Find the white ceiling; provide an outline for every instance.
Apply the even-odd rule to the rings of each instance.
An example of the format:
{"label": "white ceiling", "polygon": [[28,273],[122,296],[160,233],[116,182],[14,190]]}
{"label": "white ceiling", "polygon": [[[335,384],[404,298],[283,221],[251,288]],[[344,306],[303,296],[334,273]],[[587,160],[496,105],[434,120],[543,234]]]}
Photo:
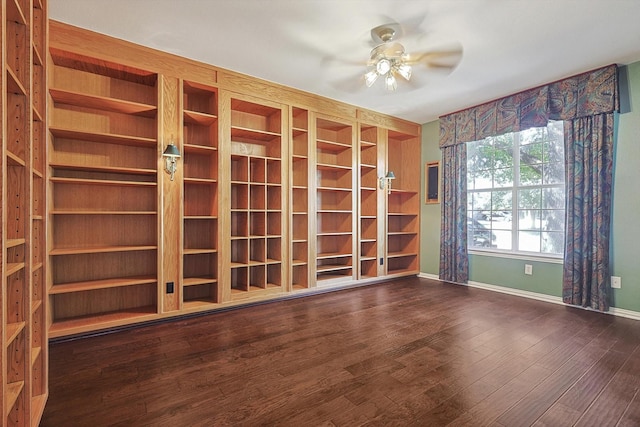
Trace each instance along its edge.
{"label": "white ceiling", "polygon": [[[95,0],[49,0],[50,15],[53,19],[313,93],[421,123],[430,121],[444,114],[611,63],[626,64],[640,60],[640,0]],[[367,89],[362,78],[372,45],[370,28],[395,21],[401,23],[405,37],[397,40],[410,52],[442,48],[459,41],[465,51],[458,67],[448,74],[422,66],[415,66],[411,84],[399,80],[397,92],[386,92],[381,81]]]}

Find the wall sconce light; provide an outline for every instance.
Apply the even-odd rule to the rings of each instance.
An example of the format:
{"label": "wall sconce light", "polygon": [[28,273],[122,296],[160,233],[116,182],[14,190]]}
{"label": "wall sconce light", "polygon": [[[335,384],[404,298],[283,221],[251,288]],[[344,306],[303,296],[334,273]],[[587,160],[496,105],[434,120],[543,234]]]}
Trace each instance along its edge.
{"label": "wall sconce light", "polygon": [[379,179],[379,185],[380,189],[385,189],[385,185],[386,187],[389,195],[391,192],[392,180],[396,178],[394,173],[393,171],[389,171],[386,175],[387,176],[381,177]]}
{"label": "wall sconce light", "polygon": [[175,180],[174,179],[174,175],[177,170],[177,159],[181,157],[181,155],[177,147],[171,142],[166,148],[162,155],[165,160],[165,170],[171,177],[171,181]]}

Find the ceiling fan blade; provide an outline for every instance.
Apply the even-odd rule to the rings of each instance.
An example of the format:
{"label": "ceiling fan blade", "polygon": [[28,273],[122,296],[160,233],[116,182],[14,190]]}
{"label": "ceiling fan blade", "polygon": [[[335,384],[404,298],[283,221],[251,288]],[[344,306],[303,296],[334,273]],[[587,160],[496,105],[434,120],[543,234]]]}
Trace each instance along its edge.
{"label": "ceiling fan blade", "polygon": [[434,49],[423,52],[413,53],[409,54],[409,57],[407,61],[410,65],[424,65],[430,68],[435,68],[452,69],[456,67],[462,59],[463,51],[462,46],[458,44],[457,46],[444,49]]}

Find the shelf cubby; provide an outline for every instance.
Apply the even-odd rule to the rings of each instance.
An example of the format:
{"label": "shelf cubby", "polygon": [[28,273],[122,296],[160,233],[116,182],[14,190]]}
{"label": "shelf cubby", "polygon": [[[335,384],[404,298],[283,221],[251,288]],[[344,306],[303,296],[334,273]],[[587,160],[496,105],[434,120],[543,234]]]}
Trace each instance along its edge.
{"label": "shelf cubby", "polygon": [[183,305],[185,309],[197,308],[217,303],[219,302],[217,287],[217,284],[215,280],[209,279],[209,283],[193,283],[186,279],[183,283]]}
{"label": "shelf cubby", "polygon": [[231,238],[248,237],[250,232],[249,227],[249,216],[248,212],[238,211],[231,211]]}
{"label": "shelf cubby", "polygon": [[217,247],[217,222],[215,218],[190,218],[186,217],[184,223],[184,231],[183,233],[184,249],[195,251],[200,250],[215,251]]}
{"label": "shelf cubby", "polygon": [[234,265],[232,261],[231,271],[230,284],[232,295],[236,295],[236,297],[238,293],[245,293],[249,291],[249,279],[248,274],[249,270],[247,266]]}
{"label": "shelf cubby", "polygon": [[292,205],[291,209],[293,214],[307,214],[308,205],[309,201],[308,194],[308,188],[294,187],[292,190]]}
{"label": "shelf cubby", "polygon": [[218,256],[214,251],[209,253],[201,253],[185,254],[183,262],[183,303],[188,307],[195,307],[210,303],[220,303],[220,297],[218,287]]}
{"label": "shelf cubby", "polygon": [[52,294],[51,298],[54,309],[53,314],[55,320],[50,332],[54,336],[82,331],[87,328],[94,328],[99,325],[103,326],[124,321],[128,322],[134,319],[152,315],[157,313],[157,282],[132,286],[114,287]]}
{"label": "shelf cubby", "polygon": [[249,194],[249,210],[266,210],[266,197],[267,197],[265,185],[250,185]]}
{"label": "shelf cubby", "polygon": [[211,123],[217,119],[217,90],[216,88],[198,83],[185,80],[183,83],[183,102],[184,114],[195,113],[206,115],[211,117]]}

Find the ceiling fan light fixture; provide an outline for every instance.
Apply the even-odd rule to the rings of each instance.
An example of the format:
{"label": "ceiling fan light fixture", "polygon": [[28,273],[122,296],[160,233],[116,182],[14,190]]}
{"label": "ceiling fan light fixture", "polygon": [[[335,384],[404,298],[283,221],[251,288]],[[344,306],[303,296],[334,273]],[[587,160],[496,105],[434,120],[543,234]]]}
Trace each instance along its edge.
{"label": "ceiling fan light fixture", "polygon": [[377,63],[376,64],[376,70],[379,75],[385,75],[390,71],[392,67],[391,62],[389,59],[383,57],[383,58],[379,59]]}
{"label": "ceiling fan light fixture", "polygon": [[367,87],[371,87],[375,82],[377,79],[379,75],[376,69],[372,69],[374,70],[371,70],[365,74],[365,82],[367,86]]}
{"label": "ceiling fan light fixture", "polygon": [[411,77],[411,75],[412,69],[410,65],[404,63],[400,63],[396,68],[396,70],[405,80],[409,81]]}
{"label": "ceiling fan light fixture", "polygon": [[386,89],[390,91],[394,91],[397,87],[397,81],[393,75],[392,73],[388,73],[385,79],[385,85]]}

